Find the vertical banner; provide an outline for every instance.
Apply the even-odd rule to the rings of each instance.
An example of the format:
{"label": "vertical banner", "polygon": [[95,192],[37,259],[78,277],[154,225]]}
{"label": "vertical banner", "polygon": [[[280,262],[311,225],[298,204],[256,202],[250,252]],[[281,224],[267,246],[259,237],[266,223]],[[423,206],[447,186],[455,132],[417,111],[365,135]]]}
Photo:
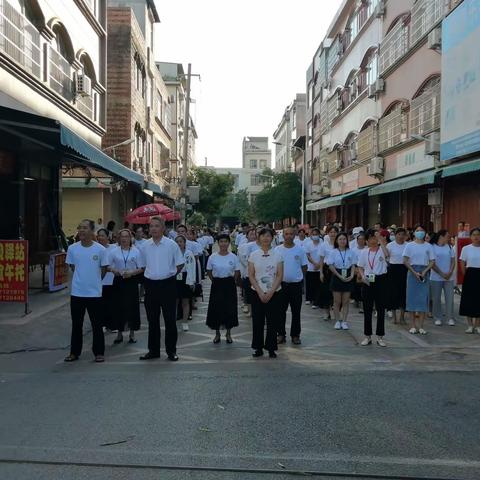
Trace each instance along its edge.
{"label": "vertical banner", "polygon": [[28,241],[24,240],[0,240],[0,302],[9,302],[28,303]]}
{"label": "vertical banner", "polygon": [[55,253],[50,255],[49,264],[49,291],[52,292],[57,291],[63,289],[67,286],[68,279],[66,261],[66,253]]}

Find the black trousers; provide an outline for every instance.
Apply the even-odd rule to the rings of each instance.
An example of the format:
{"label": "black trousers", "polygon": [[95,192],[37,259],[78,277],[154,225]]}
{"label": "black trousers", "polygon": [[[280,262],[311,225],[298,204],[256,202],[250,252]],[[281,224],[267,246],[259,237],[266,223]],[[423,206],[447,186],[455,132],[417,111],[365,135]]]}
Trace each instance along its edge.
{"label": "black trousers", "polygon": [[160,314],[163,314],[165,326],[165,347],[167,355],[176,353],[177,334],[176,319],[176,277],[174,276],[163,280],[152,280],[145,277],[145,301],[144,301],[147,318],[149,324],[148,341],[148,349],[151,354],[156,355],[160,355],[160,341],[161,337],[160,322]]}
{"label": "black trousers", "polygon": [[368,286],[364,284],[362,288],[362,292],[364,309],[364,333],[367,337],[372,335],[372,321],[373,309],[375,305],[377,313],[376,335],[383,337],[385,334],[385,306],[387,299],[387,274],[383,275],[377,275],[374,283],[372,283]]}
{"label": "black trousers", "polygon": [[95,356],[100,355],[104,355],[105,346],[102,322],[102,297],[83,297],[71,296],[70,306],[71,310],[72,325],[71,340],[71,346],[70,353],[78,357],[81,355],[83,343],[83,325],[85,313],[87,311],[90,319],[93,335],[92,351]]}
{"label": "black trousers", "polygon": [[306,300],[316,304],[318,299],[318,295],[320,284],[320,271],[307,271],[305,276],[306,282],[306,287],[305,292],[306,296]]}
{"label": "black trousers", "polygon": [[[252,344],[252,348],[256,350],[261,350],[265,348],[269,351],[273,351],[277,350],[277,328],[278,317],[281,306],[280,292],[276,292],[268,303],[263,303],[259,298],[257,292],[252,290],[251,300],[252,316],[252,329],[253,333]],[[266,324],[266,337],[265,334],[265,322]]]}
{"label": "black trousers", "polygon": [[303,281],[300,282],[290,283],[282,282],[282,288],[280,292],[282,303],[279,317],[278,328],[278,335],[286,336],[286,316],[289,304],[292,312],[292,318],[290,332],[291,338],[300,336],[301,330],[301,314]]}

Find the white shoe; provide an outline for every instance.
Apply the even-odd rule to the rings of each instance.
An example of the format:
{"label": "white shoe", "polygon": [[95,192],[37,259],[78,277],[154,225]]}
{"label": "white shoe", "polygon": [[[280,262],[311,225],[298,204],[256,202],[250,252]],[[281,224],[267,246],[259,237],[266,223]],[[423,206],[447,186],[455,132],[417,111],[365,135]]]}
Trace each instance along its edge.
{"label": "white shoe", "polygon": [[393,318],[393,311],[389,310],[387,311],[387,315],[389,318]]}
{"label": "white shoe", "polygon": [[311,308],[314,309],[314,310],[320,308],[318,306],[314,305],[312,305]]}
{"label": "white shoe", "polygon": [[421,335],[426,335],[427,333],[427,331],[422,328],[421,329],[420,327],[419,332]]}
{"label": "white shoe", "polygon": [[416,334],[418,333],[416,328],[412,327],[409,331],[410,334]]}
{"label": "white shoe", "polygon": [[450,326],[455,326],[456,324],[455,320],[453,319],[449,319],[448,324]]}
{"label": "white shoe", "polygon": [[306,306],[307,305],[310,305],[311,303],[311,301],[307,301],[309,300],[305,301]]}
{"label": "white shoe", "polygon": [[182,323],[182,329],[184,332],[189,331],[189,327],[187,323]]}
{"label": "white shoe", "polygon": [[477,327],[476,329],[476,333],[479,334],[480,334],[480,327]]}
{"label": "white shoe", "polygon": [[384,342],[383,338],[379,337],[377,337],[377,345],[382,347],[386,347],[388,345]]}
{"label": "white shoe", "polygon": [[437,326],[442,326],[442,321],[438,319],[436,320],[435,320],[434,324]]}
{"label": "white shoe", "polygon": [[341,322],[341,326],[342,330],[349,330],[349,327],[348,322]]}
{"label": "white shoe", "polygon": [[250,313],[249,312],[249,307],[246,305],[245,304],[242,308],[242,312],[246,314]]}
{"label": "white shoe", "polygon": [[360,344],[362,346],[366,346],[371,344],[372,342],[372,341],[370,337],[366,337]]}
{"label": "white shoe", "polygon": [[343,329],[342,328],[342,323],[339,321],[338,320],[335,324],[334,328],[337,330]]}
{"label": "white shoe", "polygon": [[474,328],[473,326],[469,326],[465,331],[465,333],[469,334],[473,334],[474,332]]}

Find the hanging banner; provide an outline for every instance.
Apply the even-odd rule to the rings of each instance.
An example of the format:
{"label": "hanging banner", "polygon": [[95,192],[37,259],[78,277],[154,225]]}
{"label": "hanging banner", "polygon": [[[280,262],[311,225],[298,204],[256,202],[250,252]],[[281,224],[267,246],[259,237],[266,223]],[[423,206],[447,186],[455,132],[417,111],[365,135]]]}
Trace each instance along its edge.
{"label": "hanging banner", "polygon": [[0,302],[9,302],[28,303],[28,241],[22,240],[0,240]]}
{"label": "hanging banner", "polygon": [[49,291],[51,292],[60,290],[66,288],[68,280],[68,271],[66,263],[66,253],[55,253],[50,255],[49,264]]}

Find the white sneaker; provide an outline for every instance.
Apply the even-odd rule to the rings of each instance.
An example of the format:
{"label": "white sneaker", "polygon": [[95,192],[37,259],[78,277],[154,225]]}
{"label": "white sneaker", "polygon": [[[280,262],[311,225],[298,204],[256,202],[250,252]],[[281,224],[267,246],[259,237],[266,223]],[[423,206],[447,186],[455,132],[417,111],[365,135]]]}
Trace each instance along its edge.
{"label": "white sneaker", "polygon": [[187,323],[182,323],[182,329],[184,332],[189,331],[189,327]]}
{"label": "white sneaker", "polygon": [[341,322],[341,326],[342,330],[349,330],[349,327],[348,322]]}
{"label": "white sneaker", "polygon": [[388,309],[387,314],[388,318],[393,318],[393,311],[389,310]]}
{"label": "white sneaker", "polygon": [[242,312],[246,314],[250,313],[249,312],[249,306],[245,305],[242,308]]}
{"label": "white sneaker", "polygon": [[342,328],[342,323],[339,321],[338,320],[335,324],[334,328],[337,330],[343,329]]}
{"label": "white sneaker", "polygon": [[382,347],[386,347],[388,345],[384,342],[383,338],[379,337],[377,337],[377,345]]}
{"label": "white sneaker", "polygon": [[465,331],[465,333],[469,334],[473,334],[474,332],[474,328],[473,326],[469,326]]}
{"label": "white sneaker", "polygon": [[421,335],[426,335],[427,333],[427,331],[422,328],[421,329],[420,327],[419,332]]}
{"label": "white sneaker", "polygon": [[372,342],[372,341],[370,337],[366,337],[360,344],[362,346],[366,346],[371,344]]}
{"label": "white sneaker", "polygon": [[307,305],[310,305],[311,303],[311,301],[307,301],[309,300],[305,301],[306,306]]}
{"label": "white sneaker", "polygon": [[409,331],[410,334],[416,334],[418,333],[416,328],[412,327]]}
{"label": "white sneaker", "polygon": [[449,319],[448,324],[450,326],[455,326],[456,324],[455,320],[453,319]]}
{"label": "white sneaker", "polygon": [[438,319],[436,320],[435,320],[434,324],[437,326],[442,326],[442,321]]}
{"label": "white sneaker", "polygon": [[314,310],[320,308],[318,306],[314,305],[312,305],[311,308],[314,309]]}

